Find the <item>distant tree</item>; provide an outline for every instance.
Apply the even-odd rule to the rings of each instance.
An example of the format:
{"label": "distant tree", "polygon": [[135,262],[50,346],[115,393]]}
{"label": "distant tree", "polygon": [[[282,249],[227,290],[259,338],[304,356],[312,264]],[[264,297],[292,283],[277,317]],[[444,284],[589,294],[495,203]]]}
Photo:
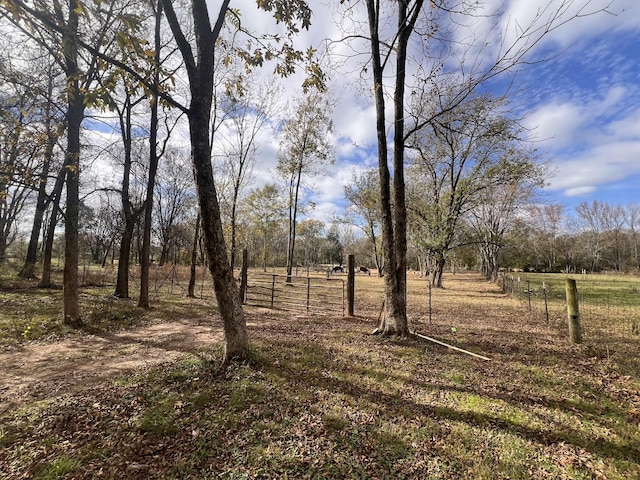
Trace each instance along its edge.
{"label": "distant tree", "polygon": [[252,181],[253,165],[259,149],[258,135],[268,124],[274,116],[278,105],[279,91],[274,79],[264,84],[259,83],[255,76],[237,73],[226,82],[226,91],[219,99],[219,103],[216,107],[224,119],[217,132],[219,140],[216,146],[221,152],[216,158],[216,167],[215,178],[218,185],[223,209],[227,213],[230,230],[230,258],[231,268],[235,267],[237,244],[237,218],[240,199],[243,191]]}
{"label": "distant tree", "polygon": [[343,253],[344,249],[343,243],[341,237],[340,225],[336,222],[332,222],[320,247],[321,249],[319,262],[332,264],[343,265],[344,263],[344,257]]}
{"label": "distant tree", "polygon": [[191,220],[195,215],[193,208],[195,204],[195,191],[192,173],[189,167],[188,157],[173,149],[166,152],[166,161],[160,164],[158,172],[154,198],[156,204],[155,225],[156,235],[160,243],[161,249],[159,264],[164,265],[169,259],[170,251],[175,245],[180,235],[180,225],[187,219]]}
{"label": "distant tree", "polygon": [[2,82],[0,94],[0,264],[5,262],[7,247],[15,240],[17,223],[22,216],[27,201],[37,187],[39,176],[38,172],[44,168],[42,159],[46,141],[43,134],[36,128],[40,105],[37,97],[30,86],[16,82],[10,83]]}
{"label": "distant tree", "polygon": [[606,217],[608,210],[603,202],[595,200],[592,203],[582,202],[575,207],[575,210],[580,227],[584,230],[582,238],[584,248],[590,261],[588,267],[592,271],[600,271],[603,252],[606,248],[604,235],[606,227]]}
{"label": "distant tree", "polygon": [[499,254],[507,245],[507,234],[517,220],[518,214],[533,198],[535,188],[541,186],[541,175],[536,178],[528,174],[527,178],[520,178],[516,183],[499,185],[494,188],[490,188],[480,194],[479,199],[466,217],[474,233],[482,260],[481,265],[481,271],[486,278],[493,282],[497,282],[500,268]]}
{"label": "distant tree", "polygon": [[381,221],[381,209],[379,193],[378,176],[377,171],[373,169],[369,169],[357,176],[354,170],[350,183],[344,186],[344,194],[349,203],[346,210],[345,221],[356,226],[362,230],[371,243],[373,251],[373,259],[379,276],[383,275],[383,266],[382,262],[383,258],[380,241]]}
{"label": "distant tree", "polygon": [[565,221],[565,206],[559,203],[554,203],[546,205],[534,204],[528,206],[525,211],[528,213],[528,222],[533,230],[534,238],[531,247],[542,261],[536,261],[540,268],[549,272],[556,272],[559,268],[558,247],[558,239],[561,234],[561,230]]}
{"label": "distant tree", "polygon": [[119,211],[113,207],[117,203],[110,199],[108,195],[100,195],[98,206],[92,207],[81,201],[79,218],[81,226],[79,232],[80,236],[79,245],[88,249],[93,263],[104,266],[110,250],[121,229],[121,216]]}
{"label": "distant tree", "polygon": [[315,219],[306,219],[299,222],[298,229],[298,235],[301,241],[303,252],[301,262],[304,266],[306,268],[313,264],[319,263],[320,251],[321,244],[323,239],[322,236],[324,232],[324,224],[322,221]]}
{"label": "distant tree", "polygon": [[304,204],[305,187],[310,190],[310,185],[304,183],[323,171],[324,166],[333,163],[334,155],[328,136],[332,129],[332,123],[330,118],[331,106],[326,96],[320,93],[314,92],[306,95],[298,100],[289,110],[289,116],[284,123],[281,135],[282,139],[278,159],[277,170],[286,186],[288,202],[288,226],[289,236],[287,254],[287,277],[289,282],[293,270],[297,223],[299,210]]}
{"label": "distant tree", "polygon": [[632,254],[632,262],[635,269],[640,269],[640,250],[638,240],[638,229],[640,221],[640,204],[634,203],[630,203],[625,208],[625,216],[626,224],[629,228]]}
{"label": "distant tree", "polygon": [[266,272],[267,266],[268,251],[270,243],[270,238],[274,233],[280,223],[286,216],[286,203],[283,199],[281,193],[277,188],[275,184],[268,184],[261,188],[254,189],[250,192],[245,201],[248,219],[258,231],[262,240],[262,257],[261,262],[263,271]]}
{"label": "distant tree", "polygon": [[443,288],[442,278],[448,253],[457,246],[455,240],[459,221],[489,198],[495,192],[506,187],[519,188],[532,183],[539,184],[542,171],[521,138],[521,127],[504,113],[502,100],[484,96],[470,98],[447,114],[443,114],[410,137],[408,145],[414,154],[410,180],[408,207],[415,243],[432,259],[431,272],[431,283],[438,288]]}

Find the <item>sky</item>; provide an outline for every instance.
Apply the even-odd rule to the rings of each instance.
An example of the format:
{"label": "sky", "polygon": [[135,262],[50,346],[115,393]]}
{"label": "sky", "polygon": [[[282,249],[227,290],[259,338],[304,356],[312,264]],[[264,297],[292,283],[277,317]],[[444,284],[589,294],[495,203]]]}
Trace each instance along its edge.
{"label": "sky", "polygon": [[[565,204],[569,212],[576,204],[597,200],[618,206],[640,201],[640,3],[635,0],[564,1],[567,8],[564,18],[577,14],[581,17],[564,24],[550,33],[532,49],[526,60],[547,60],[521,66],[516,75],[500,78],[486,88],[495,88],[497,94],[504,93],[504,85],[508,82],[511,101],[534,140],[538,152],[550,167],[548,185],[540,193],[541,201]],[[309,198],[317,207],[308,215],[328,222],[333,215],[341,214],[345,205],[343,187],[352,177],[352,173],[377,166],[375,112],[370,86],[360,79],[363,62],[367,57],[365,50],[359,55],[342,43],[331,42],[332,59],[345,61],[341,68],[328,71],[330,90],[336,101],[333,117],[336,161],[324,175],[317,176],[308,185],[312,190]],[[511,43],[518,28],[528,24],[538,12],[543,20],[558,10],[559,0],[485,0],[479,3],[485,15],[478,15],[469,27],[458,32],[462,41],[473,35],[484,48],[474,52],[478,61],[488,61],[495,55],[501,40]],[[322,51],[327,39],[337,40],[345,35],[337,21],[348,17],[351,23],[364,20],[365,12],[361,1],[311,0],[310,4],[314,11],[311,29],[302,32],[295,42],[300,48],[315,47]],[[279,141],[270,130],[264,130],[259,139],[260,148],[253,172],[253,188],[274,180]],[[264,31],[266,24],[273,28],[273,20],[269,15],[256,9],[253,0],[231,0],[230,8],[240,8],[244,25],[255,31]],[[300,94],[300,76],[285,80],[285,93]],[[219,10],[220,0],[208,0],[212,12]],[[590,16],[586,14],[601,9],[607,10]]]}

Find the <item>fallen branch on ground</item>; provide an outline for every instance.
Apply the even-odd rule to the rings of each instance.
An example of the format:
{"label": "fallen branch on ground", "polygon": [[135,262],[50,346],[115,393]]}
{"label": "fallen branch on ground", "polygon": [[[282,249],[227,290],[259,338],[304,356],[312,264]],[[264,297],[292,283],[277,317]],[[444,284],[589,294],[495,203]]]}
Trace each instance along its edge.
{"label": "fallen branch on ground", "polygon": [[441,341],[432,338],[424,335],[419,334],[413,331],[412,334],[418,337],[435,343],[460,352],[479,358],[486,361],[490,361],[491,359],[487,357],[468,351],[458,347],[453,346]]}

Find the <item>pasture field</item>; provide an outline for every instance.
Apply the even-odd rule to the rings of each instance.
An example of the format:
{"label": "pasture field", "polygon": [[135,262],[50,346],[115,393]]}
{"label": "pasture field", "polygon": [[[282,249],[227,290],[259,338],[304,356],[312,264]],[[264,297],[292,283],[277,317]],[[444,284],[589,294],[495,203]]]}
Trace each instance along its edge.
{"label": "pasture field", "polygon": [[[429,292],[426,279],[408,275],[408,314],[412,330],[491,359],[487,361],[417,338],[397,339],[372,336],[382,305],[382,280],[373,275],[356,277],[356,317],[325,316],[248,307],[245,311],[251,337],[252,361],[222,369],[219,365],[221,341],[188,346],[189,329],[219,328],[213,298],[188,299],[181,295],[157,294],[153,309],[140,312],[134,301],[110,299],[111,287],[92,286],[82,290],[87,329],[77,333],[57,326],[61,293],[14,284],[0,290],[0,328],[14,330],[1,336],[0,371],[10,370],[18,355],[26,363],[42,349],[53,349],[68,338],[89,343],[100,338],[103,350],[57,363],[57,373],[68,367],[69,374],[48,382],[45,376],[18,389],[0,390],[4,407],[0,408],[0,478],[31,478],[270,479],[274,478],[421,479],[640,479],[640,339],[616,319],[604,316],[588,321],[583,345],[569,345],[566,322],[557,317],[548,322],[520,298],[510,297],[475,273],[445,275],[445,289]],[[135,347],[138,353],[163,351],[172,358],[160,363],[149,358],[138,366],[99,381],[91,381],[91,368],[99,372],[110,359],[125,361]],[[183,319],[192,321],[189,327],[171,337],[157,338],[150,333]],[[22,319],[30,316],[33,334],[24,335]],[[109,351],[110,332],[125,331]],[[85,367],[79,382],[71,383],[79,363]],[[34,363],[30,368],[46,370],[48,365]]]}
{"label": "pasture field", "polygon": [[567,277],[576,280],[578,294],[580,315],[584,331],[593,338],[602,338],[602,345],[606,346],[609,338],[613,337],[633,342],[640,333],[640,277],[628,275],[580,274],[553,274],[522,273],[513,275],[513,279],[506,282],[506,287],[512,287],[513,294],[523,302],[531,306],[532,315],[549,318],[549,322],[560,325],[566,322],[565,286]]}

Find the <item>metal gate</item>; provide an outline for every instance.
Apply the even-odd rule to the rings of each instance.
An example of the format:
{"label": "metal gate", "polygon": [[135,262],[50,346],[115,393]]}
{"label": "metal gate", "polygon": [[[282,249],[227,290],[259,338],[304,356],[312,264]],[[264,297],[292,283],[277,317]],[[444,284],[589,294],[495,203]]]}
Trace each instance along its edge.
{"label": "metal gate", "polygon": [[324,314],[345,315],[345,281],[340,279],[321,277],[290,277],[288,282],[286,275],[282,275],[263,273],[250,273],[247,278],[247,285],[245,293],[245,304],[275,309],[302,311]]}

